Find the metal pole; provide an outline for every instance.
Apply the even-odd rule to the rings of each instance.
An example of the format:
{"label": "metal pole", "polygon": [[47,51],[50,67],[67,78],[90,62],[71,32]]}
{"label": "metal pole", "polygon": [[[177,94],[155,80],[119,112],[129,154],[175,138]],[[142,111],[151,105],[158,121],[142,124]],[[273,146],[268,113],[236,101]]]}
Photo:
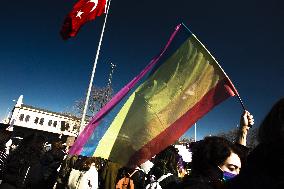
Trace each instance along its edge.
{"label": "metal pole", "polygon": [[82,116],[80,127],[79,134],[83,131],[85,124],[84,125],[86,114],[86,113],[88,106],[89,99],[91,91],[93,80],[97,63],[99,54],[102,41],[105,27],[109,11],[109,7],[110,7],[111,0],[109,0],[109,2],[108,4],[105,18],[102,30],[99,42],[95,59],[94,64],[90,81],[89,86],[86,97],[85,104]]}

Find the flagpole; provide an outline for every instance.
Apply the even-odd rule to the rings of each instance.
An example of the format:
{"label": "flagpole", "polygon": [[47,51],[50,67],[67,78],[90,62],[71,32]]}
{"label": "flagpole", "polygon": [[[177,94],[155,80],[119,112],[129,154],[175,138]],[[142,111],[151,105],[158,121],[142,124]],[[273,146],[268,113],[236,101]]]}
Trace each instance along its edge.
{"label": "flagpole", "polygon": [[81,121],[80,127],[79,134],[83,131],[85,123],[84,125],[84,123],[88,106],[89,99],[91,91],[93,80],[97,63],[101,46],[102,41],[104,32],[107,19],[109,11],[109,7],[110,7],[111,0],[109,0],[109,2],[107,6],[107,9],[105,18],[101,34],[97,50],[95,59],[94,64],[90,81],[86,97],[84,108]]}

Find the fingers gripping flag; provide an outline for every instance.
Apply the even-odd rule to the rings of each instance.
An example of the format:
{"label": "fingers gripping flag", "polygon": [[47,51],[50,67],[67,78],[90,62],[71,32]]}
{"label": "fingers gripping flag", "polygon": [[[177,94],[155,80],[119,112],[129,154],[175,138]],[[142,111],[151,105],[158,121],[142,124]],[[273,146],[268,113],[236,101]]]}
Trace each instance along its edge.
{"label": "fingers gripping flag", "polygon": [[70,13],[67,15],[65,19],[62,27],[60,33],[63,39],[65,40],[71,37],[75,37],[82,25],[89,21],[94,20],[96,17],[101,15],[106,12],[105,9],[106,3],[107,5],[107,0],[79,0],[74,6]]}

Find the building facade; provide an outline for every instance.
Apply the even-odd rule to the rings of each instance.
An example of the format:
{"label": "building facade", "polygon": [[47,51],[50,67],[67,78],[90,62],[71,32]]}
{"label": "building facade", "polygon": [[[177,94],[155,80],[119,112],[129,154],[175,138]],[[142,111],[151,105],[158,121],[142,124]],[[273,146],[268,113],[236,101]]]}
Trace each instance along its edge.
{"label": "building facade", "polygon": [[12,113],[9,119],[9,124],[15,126],[27,128],[62,135],[73,136],[77,136],[79,129],[81,120],[75,116],[71,116],[60,113],[54,112],[39,108],[28,105],[23,104],[23,96],[21,95],[13,109]]}

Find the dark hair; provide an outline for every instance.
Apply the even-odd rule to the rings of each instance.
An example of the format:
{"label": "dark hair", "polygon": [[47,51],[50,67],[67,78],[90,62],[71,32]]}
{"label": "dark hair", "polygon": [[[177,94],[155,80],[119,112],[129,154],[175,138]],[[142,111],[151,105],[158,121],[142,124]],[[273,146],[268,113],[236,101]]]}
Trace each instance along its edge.
{"label": "dark hair", "polygon": [[284,98],[282,98],[274,105],[270,111],[266,116],[261,124],[259,128],[258,137],[259,142],[262,143],[267,143],[284,142]]}
{"label": "dark hair", "polygon": [[155,159],[154,160],[154,164],[158,163],[162,165],[167,169],[167,171],[177,176],[178,174],[177,169],[177,165],[180,155],[179,157],[178,150],[173,146],[171,145],[156,155]]}
{"label": "dark hair", "polygon": [[59,150],[65,149],[64,148],[62,141],[55,141],[51,143],[52,147],[52,149]]}
{"label": "dark hair", "polygon": [[20,142],[20,143],[16,150],[12,152],[8,159],[10,159],[14,161],[20,161],[24,164],[27,162],[33,162],[38,160],[41,156],[43,152],[43,145],[46,140],[46,139],[43,135],[35,133],[32,134],[27,136]]}
{"label": "dark hair", "polygon": [[207,175],[208,171],[220,165],[229,157],[232,152],[236,153],[241,159],[241,154],[239,150],[235,145],[235,144],[231,142],[224,138],[220,137],[212,136],[214,137],[207,137],[200,141],[195,143],[192,147],[192,172],[193,174],[202,175]]}

